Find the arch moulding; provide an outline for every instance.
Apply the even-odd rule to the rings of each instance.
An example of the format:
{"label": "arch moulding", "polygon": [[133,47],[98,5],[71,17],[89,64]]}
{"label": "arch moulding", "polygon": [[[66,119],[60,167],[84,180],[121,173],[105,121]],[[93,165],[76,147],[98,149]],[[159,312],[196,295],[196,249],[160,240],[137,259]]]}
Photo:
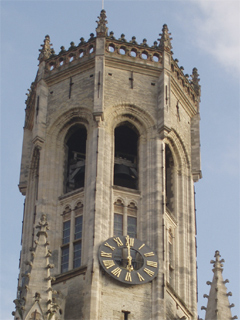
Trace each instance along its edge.
{"label": "arch moulding", "polygon": [[139,135],[143,135],[142,134],[147,132],[148,131],[152,131],[153,129],[156,125],[155,119],[145,111],[137,106],[132,104],[122,103],[124,104],[116,105],[112,106],[112,108],[108,108],[105,113],[104,116],[107,126],[108,124],[109,130],[113,130],[120,124],[124,122],[128,122],[132,124],[138,131]]}
{"label": "arch moulding", "polygon": [[190,162],[188,154],[186,149],[181,138],[176,132],[175,130],[171,130],[168,134],[163,140],[164,143],[167,144],[172,152],[174,159],[178,169],[181,173],[184,168],[189,169],[190,167]]}
{"label": "arch moulding", "polygon": [[68,111],[60,115],[52,124],[49,129],[47,133],[48,134],[54,139],[55,136],[55,138],[57,143],[64,141],[66,135],[68,131],[72,126],[77,125],[83,125],[86,129],[88,133],[88,131],[90,126],[93,122],[93,118],[92,114],[88,109],[82,108],[76,108]]}

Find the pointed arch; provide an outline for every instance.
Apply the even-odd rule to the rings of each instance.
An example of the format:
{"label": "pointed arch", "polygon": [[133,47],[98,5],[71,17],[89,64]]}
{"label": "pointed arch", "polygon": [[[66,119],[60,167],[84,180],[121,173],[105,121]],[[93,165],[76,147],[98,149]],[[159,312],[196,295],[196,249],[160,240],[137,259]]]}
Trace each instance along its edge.
{"label": "pointed arch", "polygon": [[139,134],[140,135],[141,135],[145,132],[150,131],[155,128],[156,122],[156,121],[151,115],[141,108],[133,104],[127,103],[120,103],[122,104],[117,104],[112,106],[112,108],[108,108],[105,113],[105,118],[107,123],[109,123],[109,127],[112,131],[121,123],[127,122],[132,124],[137,130]]}
{"label": "pointed arch", "polygon": [[93,119],[92,114],[87,108],[76,108],[69,110],[62,114],[60,114],[50,126],[47,133],[52,138],[47,140],[48,145],[47,148],[51,150],[53,156],[58,158],[59,166],[56,170],[56,175],[62,174],[62,181],[59,181],[62,185],[61,193],[67,193],[77,189],[83,188],[85,183],[85,163],[87,155],[87,136],[89,131],[89,127],[93,124]]}
{"label": "pointed arch", "polygon": [[185,170],[190,168],[190,159],[187,152],[186,148],[181,137],[175,130],[171,130],[168,134],[164,139],[163,141],[168,145],[172,153],[174,158],[177,165],[177,169],[181,171]]}

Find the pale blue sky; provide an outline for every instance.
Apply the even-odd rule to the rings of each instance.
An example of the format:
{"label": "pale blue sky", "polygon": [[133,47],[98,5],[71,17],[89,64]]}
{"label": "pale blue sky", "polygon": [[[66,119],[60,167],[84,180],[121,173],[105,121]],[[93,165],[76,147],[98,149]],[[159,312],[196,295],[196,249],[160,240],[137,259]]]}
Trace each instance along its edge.
{"label": "pale blue sky", "polygon": [[[174,56],[184,68],[185,73],[191,74],[193,67],[197,67],[201,78],[202,93],[200,109],[201,117],[201,146],[203,179],[196,186],[198,260],[199,306],[206,305],[206,300],[201,297],[209,291],[206,280],[212,280],[212,266],[209,262],[213,259],[215,250],[219,250],[225,260],[223,277],[229,279],[228,290],[234,294],[229,301],[237,306],[231,310],[240,317],[239,306],[239,229],[239,138],[240,74],[240,23],[240,1],[203,1],[199,0],[177,1],[105,1],[105,6],[109,29],[118,39],[123,32],[128,40],[135,35],[139,44],[145,37],[150,45],[159,38],[163,24],[167,24],[171,33]],[[67,49],[73,40],[77,45],[82,37],[88,39],[91,32],[95,33],[96,21],[102,6],[101,0],[97,1],[36,1],[1,1],[1,273],[1,307],[0,320],[12,319],[11,313],[14,309],[13,301],[16,296],[23,204],[24,198],[18,190],[18,186],[23,130],[26,93],[35,77],[37,70],[39,49],[46,34],[50,35],[54,50],[58,53],[63,44]],[[199,311],[200,316],[204,318],[204,311]]]}

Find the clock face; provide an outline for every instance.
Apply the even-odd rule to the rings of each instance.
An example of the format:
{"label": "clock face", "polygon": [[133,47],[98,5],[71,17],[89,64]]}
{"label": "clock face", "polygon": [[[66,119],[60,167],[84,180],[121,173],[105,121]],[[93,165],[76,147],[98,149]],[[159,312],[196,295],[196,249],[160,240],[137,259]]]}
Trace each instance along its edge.
{"label": "clock face", "polygon": [[129,284],[142,284],[153,280],[157,275],[159,266],[157,256],[150,247],[138,239],[127,236],[120,236],[118,237],[112,237],[105,241],[100,245],[98,255],[100,263],[104,270],[111,276],[117,280],[124,283]]}

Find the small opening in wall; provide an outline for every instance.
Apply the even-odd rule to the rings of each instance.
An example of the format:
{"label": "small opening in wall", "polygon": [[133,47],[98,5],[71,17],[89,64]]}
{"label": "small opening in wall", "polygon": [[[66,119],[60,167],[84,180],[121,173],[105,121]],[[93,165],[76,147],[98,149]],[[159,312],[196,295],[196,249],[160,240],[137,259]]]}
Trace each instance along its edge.
{"label": "small opening in wall", "polygon": [[109,52],[114,52],[115,50],[115,46],[112,44],[110,44],[108,48]]}
{"label": "small opening in wall", "polygon": [[62,59],[61,58],[59,65],[62,66],[64,64],[64,60]]}
{"label": "small opening in wall", "polygon": [[109,76],[112,76],[112,73],[108,73]]}
{"label": "small opening in wall", "polygon": [[54,68],[55,67],[53,63],[51,66],[50,64],[50,70],[52,71]]}
{"label": "small opening in wall", "polygon": [[136,51],[135,50],[131,50],[130,54],[132,57],[136,57],[137,55]]}
{"label": "small opening in wall", "polygon": [[69,62],[72,62],[74,60],[74,56],[71,56],[69,60]]}
{"label": "small opening in wall", "polygon": [[93,73],[92,75],[91,73],[90,78],[93,77]]}
{"label": "small opening in wall", "polygon": [[84,51],[82,50],[80,50],[79,54],[79,58],[82,58],[84,55]]}
{"label": "small opening in wall", "polygon": [[144,51],[141,55],[142,59],[146,60],[148,57],[147,53],[145,52]]}
{"label": "small opening in wall", "polygon": [[153,60],[154,62],[158,62],[159,60],[159,56],[156,54],[153,55]]}
{"label": "small opening in wall", "polygon": [[94,52],[94,47],[92,46],[90,46],[89,51],[90,54]]}
{"label": "small opening in wall", "polygon": [[121,47],[119,51],[121,55],[125,55],[126,53],[126,52],[125,48]]}
{"label": "small opening in wall", "polygon": [[152,82],[151,85],[154,86],[155,86],[155,83]]}

